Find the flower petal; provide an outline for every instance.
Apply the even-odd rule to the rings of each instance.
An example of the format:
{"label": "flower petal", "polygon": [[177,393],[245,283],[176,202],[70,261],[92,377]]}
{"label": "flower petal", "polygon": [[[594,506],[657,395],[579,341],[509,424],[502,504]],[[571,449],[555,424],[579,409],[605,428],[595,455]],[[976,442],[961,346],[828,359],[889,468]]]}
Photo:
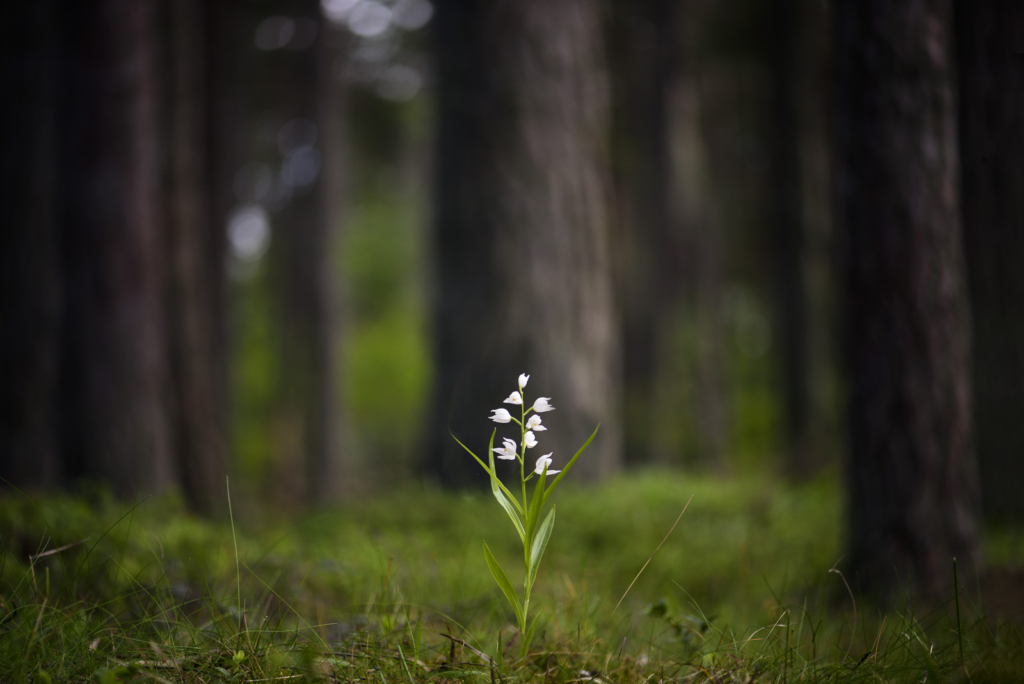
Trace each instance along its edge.
{"label": "flower petal", "polygon": [[[546,468],[551,465],[553,452],[542,456],[537,459],[535,467],[535,473],[539,475],[544,474]],[[559,470],[554,471],[548,470],[548,474],[560,472]]]}
{"label": "flower petal", "polygon": [[533,410],[538,413],[550,411],[555,410],[555,408],[549,404],[550,397],[540,397],[534,401]]}
{"label": "flower petal", "polygon": [[521,395],[518,391],[513,391],[510,395],[503,403],[507,403],[516,405],[520,405],[523,403]]}
{"label": "flower petal", "polygon": [[509,423],[511,420],[511,415],[506,409],[500,408],[492,410],[493,415],[489,418],[496,423]]}
{"label": "flower petal", "polygon": [[527,448],[531,448],[535,447],[538,443],[536,437],[532,431],[527,431],[524,436],[524,442]]}
{"label": "flower petal", "polygon": [[526,374],[521,374],[518,379],[520,391],[521,390],[526,387],[529,380],[530,376]]}
{"label": "flower petal", "polygon": [[539,415],[533,414],[528,420],[526,424],[526,429],[530,430],[539,431],[545,431],[548,429],[542,425],[542,420]]}

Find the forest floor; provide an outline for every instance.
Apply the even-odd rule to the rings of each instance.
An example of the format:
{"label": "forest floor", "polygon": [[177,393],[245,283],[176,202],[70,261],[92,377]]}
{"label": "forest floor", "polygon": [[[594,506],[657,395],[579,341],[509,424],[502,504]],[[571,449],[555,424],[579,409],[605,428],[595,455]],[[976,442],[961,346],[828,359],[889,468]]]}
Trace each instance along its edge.
{"label": "forest floor", "polygon": [[[878,610],[859,597],[855,581],[835,570],[842,555],[841,492],[830,479],[794,487],[766,477],[728,480],[651,471],[590,488],[565,488],[555,496],[559,517],[530,603],[542,621],[527,655],[522,658],[511,611],[485,567],[481,543],[485,540],[506,569],[523,562],[516,532],[489,494],[449,494],[411,485],[369,500],[299,518],[236,507],[234,524],[205,522],[187,514],[172,497],[127,506],[105,496],[0,500],[0,681],[193,682],[344,681],[389,684],[432,682],[637,684],[677,682],[888,681],[1024,682],[1024,530],[992,530],[984,537],[989,569],[980,577],[960,577],[960,591],[933,605]],[[693,495],[679,524],[627,594],[627,588]]]}

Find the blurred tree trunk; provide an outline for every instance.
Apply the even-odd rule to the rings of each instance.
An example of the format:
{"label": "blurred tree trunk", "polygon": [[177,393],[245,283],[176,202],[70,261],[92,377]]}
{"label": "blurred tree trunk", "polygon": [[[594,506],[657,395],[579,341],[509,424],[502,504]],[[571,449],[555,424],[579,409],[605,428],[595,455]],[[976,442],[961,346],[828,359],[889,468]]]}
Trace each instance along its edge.
{"label": "blurred tree trunk", "polygon": [[[678,3],[673,12],[664,15],[674,46],[674,66],[668,73],[665,97],[665,140],[668,157],[663,166],[666,177],[666,224],[656,248],[660,263],[658,289],[665,300],[664,311],[658,312],[660,328],[658,357],[662,365],[657,404],[663,408],[658,433],[666,434],[679,419],[672,409],[677,406],[686,407],[694,433],[683,455],[688,461],[710,470],[724,471],[730,419],[728,409],[729,390],[728,365],[730,360],[724,327],[725,248],[722,222],[717,207],[723,198],[715,185],[707,141],[708,116],[701,88],[701,62],[697,48],[699,8],[691,3]],[[689,383],[690,389],[681,403],[676,386]],[[663,455],[669,445],[661,444]]]}
{"label": "blurred tree trunk", "polygon": [[61,224],[60,238],[65,290],[61,361],[62,438],[69,476],[102,479],[126,497],[162,489],[176,480],[171,426],[167,417],[169,379],[165,309],[163,235],[158,109],[161,83],[156,48],[159,42],[157,1],[153,0],[103,0],[95,3],[64,2],[60,10],[65,49],[61,99],[59,103]]}
{"label": "blurred tree trunk", "polygon": [[[324,159],[339,152],[325,148],[325,98],[333,97],[325,88],[336,87],[320,47],[318,40],[299,49],[290,47],[272,52],[269,79],[277,87],[267,114],[286,166],[300,154],[308,155],[298,164],[315,164],[312,183],[294,183],[290,201],[274,218],[274,239],[271,247],[274,288],[277,299],[281,370],[276,438],[279,460],[276,490],[283,502],[290,504],[334,498],[340,490],[342,477],[335,421],[337,414],[336,328],[333,314],[335,286],[332,262],[336,216],[327,215],[334,205],[328,203]],[[293,0],[276,8],[297,21],[313,22],[319,32],[322,24],[317,0]],[[310,152],[289,148],[281,129],[293,122],[316,125]],[[265,81],[256,86],[265,91]]]}
{"label": "blurred tree trunk", "polygon": [[772,38],[773,114],[772,156],[773,210],[771,241],[775,249],[776,327],[779,331],[781,347],[784,433],[787,471],[792,477],[806,477],[812,470],[808,449],[809,395],[806,293],[804,278],[804,238],[798,110],[798,54],[801,39],[802,19],[799,0],[778,0],[774,5]]}
{"label": "blurred tree trunk", "polygon": [[708,168],[704,145],[691,3],[662,0],[614,3],[610,29],[614,71],[616,194],[620,212],[616,242],[617,282],[623,318],[626,458],[634,462],[686,460],[714,468],[722,467],[726,440],[726,382],[722,324],[723,254],[719,232],[708,201]]}
{"label": "blurred tree trunk", "polygon": [[342,279],[338,274],[336,245],[340,242],[350,197],[346,176],[346,161],[349,157],[346,136],[346,95],[338,74],[347,49],[347,32],[321,17],[321,37],[314,49],[317,61],[317,103],[315,117],[320,133],[323,160],[318,196],[323,225],[316,261],[321,298],[320,331],[317,344],[317,364],[321,379],[319,390],[319,417],[320,447],[310,469],[315,500],[321,502],[337,500],[352,489],[351,482],[354,472],[349,441],[350,430],[339,378],[339,362],[343,355],[341,343],[344,326],[342,303]]}
{"label": "blurred tree trunk", "polygon": [[224,342],[221,294],[225,280],[224,265],[223,221],[217,221],[213,211],[214,171],[209,129],[212,124],[210,100],[216,97],[207,82],[214,42],[210,38],[211,27],[205,3],[198,0],[174,0],[168,3],[169,29],[168,73],[169,77],[167,241],[169,304],[168,340],[173,381],[171,410],[179,475],[185,493],[194,509],[209,514],[221,509],[224,498],[224,477],[226,473],[226,408],[224,355],[220,347]]}
{"label": "blurred tree trunk", "polygon": [[56,141],[56,93],[60,48],[56,27],[57,2],[42,0],[30,3],[18,3],[6,10],[5,19],[0,25],[0,89],[6,101],[0,111],[0,203],[3,207],[5,227],[0,252],[0,378],[0,478],[21,487],[43,487],[55,485],[62,475],[56,410],[61,297],[60,261],[57,242]]}
{"label": "blurred tree trunk", "polygon": [[956,3],[961,96],[960,119],[965,244],[970,282],[974,337],[973,346],[976,436],[982,502],[986,515],[995,519],[1024,520],[1024,501],[1019,491],[1024,475],[1024,325],[1024,161],[1024,5],[1008,0],[980,0]]}
{"label": "blurred tree trunk", "polygon": [[845,336],[849,394],[850,567],[864,591],[888,596],[906,580],[933,592],[949,580],[953,556],[969,568],[977,548],[975,463],[971,433],[969,355],[969,317],[961,238],[950,1],[872,0],[837,5],[839,208],[845,231]]}
{"label": "blurred tree trunk", "polygon": [[[564,464],[599,422],[602,433],[577,465],[579,475],[593,480],[616,471],[621,461],[619,405],[620,390],[619,348],[609,263],[609,185],[605,144],[609,127],[606,77],[599,5],[595,0],[569,0],[565,2],[446,0],[439,3],[435,23],[438,58],[439,137],[437,143],[435,245],[437,288],[435,316],[436,382],[427,469],[431,475],[448,484],[484,481],[475,463],[452,441],[448,428],[482,456],[493,425],[486,418],[516,387],[518,373],[532,373],[527,399],[548,395],[558,410],[544,417],[551,431],[541,433],[537,456],[554,450],[555,465]],[[498,437],[514,433],[505,427]]]}
{"label": "blurred tree trunk", "polygon": [[666,91],[674,60],[670,3],[666,0],[617,0],[608,19],[609,52],[612,80],[613,143],[612,147],[613,173],[617,214],[613,242],[617,258],[612,260],[622,326],[623,380],[623,445],[625,461],[632,464],[650,463],[656,456],[656,432],[659,322],[664,318],[667,293],[661,287],[664,243],[669,234],[667,189],[669,159]]}

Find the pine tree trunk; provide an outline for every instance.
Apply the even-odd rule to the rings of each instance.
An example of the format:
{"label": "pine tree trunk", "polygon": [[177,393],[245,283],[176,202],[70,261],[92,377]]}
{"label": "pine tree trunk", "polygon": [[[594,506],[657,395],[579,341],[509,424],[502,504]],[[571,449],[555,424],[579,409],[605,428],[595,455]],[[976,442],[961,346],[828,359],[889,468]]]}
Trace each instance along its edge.
{"label": "pine tree trunk", "polygon": [[60,448],[57,431],[58,357],[60,328],[61,282],[56,220],[57,194],[54,180],[56,156],[56,92],[60,50],[55,28],[57,3],[51,0],[12,5],[0,26],[0,90],[6,99],[0,113],[0,205],[4,207],[4,227],[0,259],[0,378],[0,478],[22,488],[54,486],[61,477]]}
{"label": "pine tree trunk", "polygon": [[[556,466],[566,462],[599,422],[602,432],[576,467],[578,476],[596,479],[619,468],[620,445],[618,341],[609,263],[609,214],[605,140],[609,124],[599,5],[592,0],[446,1],[437,4],[439,126],[435,249],[438,284],[435,315],[437,373],[428,472],[445,483],[485,482],[479,469],[448,435],[448,429],[481,455],[493,426],[486,418],[516,386],[518,373],[531,373],[528,397],[549,396],[558,410],[543,417],[551,431],[541,433],[535,456],[553,451]],[[501,428],[498,436],[512,436],[512,430]]]}
{"label": "pine tree trunk", "polygon": [[845,233],[845,342],[849,389],[849,426],[850,566],[864,592],[888,595],[907,580],[927,590],[936,590],[950,579],[952,559],[957,556],[962,571],[973,562],[976,549],[976,480],[970,416],[969,319],[961,237],[951,34],[951,5],[949,1],[867,0],[837,5],[839,210]]}
{"label": "pine tree trunk", "polygon": [[314,499],[319,502],[336,501],[352,491],[353,462],[349,443],[350,429],[338,380],[339,359],[344,358],[341,344],[343,329],[341,279],[337,274],[337,245],[340,241],[349,201],[346,173],[348,154],[345,125],[346,111],[345,92],[339,78],[339,63],[345,53],[346,32],[321,18],[321,38],[315,47],[317,63],[317,94],[316,119],[320,133],[323,162],[317,197],[322,223],[322,232],[315,260],[321,297],[319,304],[321,308],[316,357],[321,379],[318,398],[320,446],[310,468]]}
{"label": "pine tree trunk", "polygon": [[995,519],[1024,520],[1024,497],[1020,496],[1020,483],[1024,481],[1024,338],[1024,188],[1024,6],[1010,0],[979,0],[957,3],[958,57],[960,65],[960,120],[965,244],[970,282],[973,323],[974,405],[981,497],[986,516]]}
{"label": "pine tree trunk", "polygon": [[171,418],[173,422],[177,466],[183,490],[195,510],[209,514],[223,508],[226,467],[226,404],[222,344],[220,294],[225,279],[223,242],[212,234],[223,231],[223,223],[214,222],[212,160],[208,143],[211,109],[207,100],[211,94],[206,82],[209,62],[205,3],[194,0],[175,0],[169,3],[169,88],[167,256],[169,281],[169,342],[173,380]]}
{"label": "pine tree trunk", "polygon": [[806,477],[812,470],[808,450],[809,395],[806,293],[804,278],[804,232],[802,222],[802,206],[797,74],[801,27],[799,0],[778,0],[774,17],[772,57],[773,95],[774,102],[772,147],[773,219],[772,243],[775,248],[776,325],[779,329],[786,457],[786,468],[791,477]]}
{"label": "pine tree trunk", "polygon": [[[265,116],[276,125],[275,135],[289,122],[300,120],[317,124],[314,151],[320,161],[316,179],[310,184],[296,186],[287,205],[275,215],[271,253],[277,312],[281,377],[277,378],[280,391],[277,412],[278,491],[283,502],[290,504],[334,498],[340,490],[341,469],[336,429],[337,400],[335,359],[337,352],[334,310],[335,279],[332,267],[334,224],[337,217],[326,214],[332,208],[325,197],[325,172],[331,172],[324,160],[338,151],[325,148],[323,88],[331,84],[332,77],[316,43],[303,49],[273,51],[266,58],[271,63],[266,79],[278,85],[280,95],[269,102]],[[319,3],[314,0],[291,0],[280,9],[295,19],[321,22]],[[263,92],[265,85],[261,82],[256,85]]]}
{"label": "pine tree trunk", "polygon": [[623,378],[623,453],[628,464],[652,463],[657,452],[657,406],[660,369],[658,354],[666,311],[680,288],[666,287],[663,264],[673,259],[675,244],[665,244],[672,236],[669,225],[668,169],[670,159],[668,113],[666,94],[675,63],[673,22],[678,4],[663,0],[621,0],[611,3],[611,15],[608,19],[609,51],[612,80],[613,168],[616,208],[613,267],[622,329]]}
{"label": "pine tree trunk", "polygon": [[163,239],[158,111],[160,82],[156,48],[159,43],[157,2],[150,0],[104,0],[94,3],[64,2],[60,11],[66,45],[59,124],[61,153],[61,256],[65,278],[61,394],[63,420],[61,432],[70,477],[95,478],[109,483],[117,493],[127,497],[162,489],[175,481],[171,427],[167,418],[169,379],[164,300]]}

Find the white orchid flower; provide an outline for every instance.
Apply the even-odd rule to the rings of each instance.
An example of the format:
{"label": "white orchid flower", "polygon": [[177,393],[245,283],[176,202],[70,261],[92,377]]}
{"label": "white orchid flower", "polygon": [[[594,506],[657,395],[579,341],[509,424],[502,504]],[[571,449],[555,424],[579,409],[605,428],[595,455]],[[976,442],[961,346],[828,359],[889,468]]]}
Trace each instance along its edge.
{"label": "white orchid flower", "polygon": [[527,448],[531,448],[535,447],[538,443],[537,439],[532,431],[526,431],[524,438],[524,443]]}
{"label": "white orchid flower", "polygon": [[550,397],[540,397],[535,400],[533,407],[533,409],[536,413],[551,411],[556,409],[549,404]]}
{"label": "white orchid flower", "polygon": [[554,470],[546,469],[551,465],[553,452],[549,453],[549,454],[539,457],[536,462],[535,473],[538,475],[543,475],[546,471],[548,475],[560,472],[562,470]]}
{"label": "white orchid flower", "polygon": [[522,397],[518,391],[513,391],[510,395],[503,403],[507,403],[515,405],[523,405]]}
{"label": "white orchid flower", "polygon": [[533,414],[528,420],[525,426],[527,430],[540,431],[545,431],[548,429],[542,425],[542,420],[539,415]]}
{"label": "white orchid flower", "polygon": [[508,438],[504,438],[503,443],[504,447],[500,449],[491,449],[497,454],[497,458],[504,460],[514,460],[517,456],[517,447],[514,441]]}
{"label": "white orchid flower", "polygon": [[500,408],[492,410],[493,415],[489,418],[493,421],[497,423],[509,423],[512,419],[510,413],[506,409]]}
{"label": "white orchid flower", "polygon": [[529,380],[530,376],[526,374],[521,374],[518,379],[520,391],[525,388]]}

